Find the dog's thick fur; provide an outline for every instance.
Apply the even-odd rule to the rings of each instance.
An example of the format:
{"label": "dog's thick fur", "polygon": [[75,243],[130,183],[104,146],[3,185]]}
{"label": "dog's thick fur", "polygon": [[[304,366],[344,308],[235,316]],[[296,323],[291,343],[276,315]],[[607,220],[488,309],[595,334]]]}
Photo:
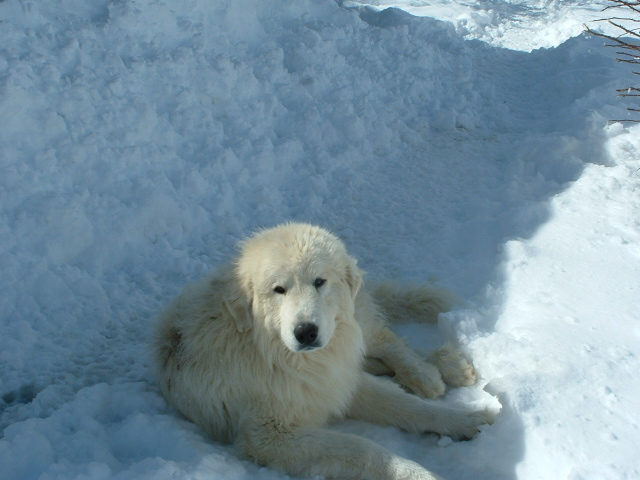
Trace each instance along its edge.
{"label": "dog's thick fur", "polygon": [[[417,464],[397,456],[366,439],[322,428],[330,422],[347,417],[397,427],[410,432],[434,432],[456,438],[474,436],[478,425],[492,420],[488,411],[475,412],[450,407],[428,400],[444,393],[444,381],[459,386],[476,382],[473,369],[453,348],[443,347],[426,363],[387,328],[382,308],[395,318],[415,311],[434,318],[447,300],[442,292],[425,288],[402,292],[383,287],[375,290],[384,301],[380,308],[365,289],[361,289],[362,275],[354,259],[348,255],[342,242],[326,230],[306,224],[287,224],[260,232],[244,243],[236,263],[185,289],[161,316],[155,348],[161,390],[169,402],[218,441],[233,442],[242,454],[261,464],[298,476],[321,475],[331,478],[396,479],[432,479],[437,477]],[[390,374],[396,382],[372,374]]]}

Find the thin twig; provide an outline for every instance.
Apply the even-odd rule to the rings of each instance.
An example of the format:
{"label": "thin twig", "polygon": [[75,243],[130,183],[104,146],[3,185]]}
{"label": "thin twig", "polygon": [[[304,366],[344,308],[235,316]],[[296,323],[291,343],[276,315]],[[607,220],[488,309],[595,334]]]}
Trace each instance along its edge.
{"label": "thin twig", "polygon": [[630,36],[640,37],[640,35],[629,29],[620,24],[614,22],[610,20],[609,23],[614,26],[622,30],[628,34],[632,35]]}
{"label": "thin twig", "polygon": [[633,2],[613,0],[609,0],[613,3],[617,5],[610,5],[606,7],[602,10],[603,12],[610,9],[623,8],[625,7],[630,9],[638,13],[640,13],[640,9],[635,7],[640,7],[640,2]]}
{"label": "thin twig", "polygon": [[[636,65],[640,64],[640,44],[630,42],[637,42],[636,39],[640,39],[640,19],[627,17],[623,14],[622,16],[616,16],[595,20],[598,22],[606,22],[617,29],[618,35],[616,36],[594,31],[589,26],[585,25],[585,32],[592,35],[606,39],[609,43],[605,42],[605,47],[614,47],[618,49],[615,60],[619,62]],[[640,0],[609,0],[610,5],[606,6],[602,11],[611,11],[615,9],[627,9],[626,12],[630,11],[640,15]],[[636,87],[629,87],[622,89],[615,89],[619,97],[640,97],[640,88]],[[620,119],[613,122],[625,122],[640,123],[640,120],[632,119]],[[628,107],[627,112],[640,113],[640,109]],[[640,72],[633,71],[633,75],[640,75]]]}

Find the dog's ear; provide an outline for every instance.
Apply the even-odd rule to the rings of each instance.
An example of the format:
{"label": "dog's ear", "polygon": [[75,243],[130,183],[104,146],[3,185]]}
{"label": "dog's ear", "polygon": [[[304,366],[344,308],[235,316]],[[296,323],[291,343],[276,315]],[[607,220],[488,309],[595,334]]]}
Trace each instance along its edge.
{"label": "dog's ear", "polygon": [[222,303],[223,308],[235,322],[238,332],[244,332],[250,330],[253,325],[253,321],[251,300],[251,296],[244,292],[238,287],[230,288],[227,298]]}
{"label": "dog's ear", "polygon": [[362,276],[363,272],[359,269],[357,265],[357,261],[353,258],[349,256],[345,274],[345,279],[351,291],[353,298],[355,298],[362,284]]}

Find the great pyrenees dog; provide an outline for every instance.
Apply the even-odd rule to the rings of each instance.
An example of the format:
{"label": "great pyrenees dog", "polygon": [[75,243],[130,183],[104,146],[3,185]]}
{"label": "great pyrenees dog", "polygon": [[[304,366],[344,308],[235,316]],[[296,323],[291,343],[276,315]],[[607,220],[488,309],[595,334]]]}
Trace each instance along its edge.
{"label": "great pyrenees dog", "polygon": [[446,383],[457,386],[475,383],[474,368],[453,348],[445,345],[426,361],[414,352],[387,327],[386,320],[418,315],[408,321],[433,320],[449,299],[443,291],[426,288],[402,290],[383,286],[370,291],[362,287],[362,272],[336,236],[321,227],[293,222],[260,232],[243,243],[237,261],[199,282],[186,287],[160,317],[155,347],[160,389],[171,404],[216,440],[234,444],[243,456],[291,475],[384,480],[434,479],[438,477],[418,464],[398,456],[364,438],[327,429],[327,424],[346,417],[396,427],[409,432],[432,432],[456,438],[473,437],[479,425],[493,420],[491,412],[454,408],[430,399],[443,394]]}

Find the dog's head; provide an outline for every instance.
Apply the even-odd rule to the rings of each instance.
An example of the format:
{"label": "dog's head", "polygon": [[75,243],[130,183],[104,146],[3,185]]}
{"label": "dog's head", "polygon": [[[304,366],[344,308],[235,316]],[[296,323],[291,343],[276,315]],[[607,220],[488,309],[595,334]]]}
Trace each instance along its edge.
{"label": "dog's head", "polygon": [[245,242],[235,269],[236,281],[239,287],[239,294],[227,306],[235,319],[240,330],[259,326],[270,335],[279,337],[287,348],[294,352],[308,352],[325,346],[331,339],[338,322],[347,317],[353,318],[354,299],[361,285],[362,277],[355,260],[347,254],[344,244],[335,236],[324,229],[310,225],[292,223],[262,231]]}

